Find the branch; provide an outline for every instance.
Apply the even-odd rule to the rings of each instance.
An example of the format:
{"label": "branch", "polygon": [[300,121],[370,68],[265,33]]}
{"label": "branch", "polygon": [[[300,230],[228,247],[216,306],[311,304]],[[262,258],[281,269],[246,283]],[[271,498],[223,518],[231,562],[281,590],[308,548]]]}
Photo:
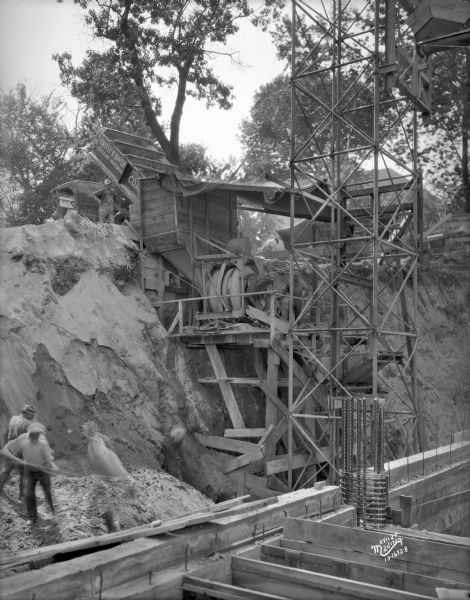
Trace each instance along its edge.
{"label": "branch", "polygon": [[136,45],[135,38],[130,29],[128,19],[132,0],[126,0],[126,6],[123,17],[120,24],[120,29],[128,45],[132,69],[131,76],[136,86],[141,102],[147,124],[170,161],[174,160],[174,154],[171,142],[167,137],[157,118],[153,109],[149,95],[145,87],[143,69]]}

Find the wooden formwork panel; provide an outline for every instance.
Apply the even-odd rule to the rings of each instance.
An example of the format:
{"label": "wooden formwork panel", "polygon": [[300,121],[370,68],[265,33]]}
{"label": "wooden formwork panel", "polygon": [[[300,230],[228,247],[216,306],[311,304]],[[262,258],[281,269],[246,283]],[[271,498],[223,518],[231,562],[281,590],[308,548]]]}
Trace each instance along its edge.
{"label": "wooden formwork panel", "polygon": [[[392,562],[395,569],[457,582],[470,585],[470,575],[467,568],[470,563],[470,548],[461,546],[432,541],[425,541],[400,534],[395,540],[389,532],[385,533],[380,530],[367,530],[356,527],[345,527],[337,525],[314,522],[296,518],[288,518],[285,523],[283,536],[289,539],[310,542],[313,549],[320,547],[343,549],[353,552],[358,556],[362,556],[380,566],[384,565],[384,558]],[[396,548],[396,552],[392,552],[391,548]]]}

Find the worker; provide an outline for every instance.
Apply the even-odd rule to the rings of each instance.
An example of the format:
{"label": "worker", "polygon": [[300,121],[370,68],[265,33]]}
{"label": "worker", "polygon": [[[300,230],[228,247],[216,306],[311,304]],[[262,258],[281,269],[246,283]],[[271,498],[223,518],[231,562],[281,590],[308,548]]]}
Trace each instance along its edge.
{"label": "worker", "polygon": [[82,429],[84,435],[87,439],[87,446],[88,458],[93,470],[102,477],[95,484],[91,494],[91,502],[99,511],[100,516],[104,521],[109,533],[120,530],[120,522],[114,506],[116,495],[116,485],[118,489],[125,488],[127,494],[133,496],[135,492],[132,479],[116,454],[110,447],[112,445],[109,437],[99,432],[96,423],[91,421],[83,424]]}
{"label": "worker", "polygon": [[[36,413],[34,406],[30,405],[25,405],[21,411],[21,414],[12,416],[10,420],[8,430],[5,436],[5,444],[13,440],[26,433]],[[16,463],[7,459],[5,461],[4,469],[0,475],[0,493],[2,492],[3,488],[10,476],[13,469],[18,468],[19,474],[19,499],[22,500],[24,493],[24,485],[23,468]]]}
{"label": "worker", "polygon": [[99,208],[98,212],[99,216],[99,223],[114,223],[114,213],[116,196],[112,182],[106,178],[104,188],[97,191],[92,194],[91,197],[99,201]]}
{"label": "worker", "polygon": [[186,428],[181,424],[176,424],[171,429],[167,435],[162,440],[162,447],[166,469],[168,473],[179,479],[183,480],[182,468],[184,461],[184,457],[182,445],[187,433]]}
{"label": "worker", "polygon": [[21,434],[26,432],[32,421],[36,413],[35,407],[31,405],[26,405],[21,409],[21,413],[19,415],[15,415],[11,417],[5,443],[10,440],[14,439]]}
{"label": "worker", "polygon": [[25,484],[25,493],[26,507],[29,520],[34,524],[37,520],[37,502],[35,492],[36,484],[39,482],[44,492],[46,500],[52,513],[55,513],[55,510],[52,497],[50,472],[57,471],[58,468],[54,461],[53,454],[46,437],[46,427],[40,423],[33,423],[28,429],[27,438],[22,444],[22,453],[25,464],[24,470]]}

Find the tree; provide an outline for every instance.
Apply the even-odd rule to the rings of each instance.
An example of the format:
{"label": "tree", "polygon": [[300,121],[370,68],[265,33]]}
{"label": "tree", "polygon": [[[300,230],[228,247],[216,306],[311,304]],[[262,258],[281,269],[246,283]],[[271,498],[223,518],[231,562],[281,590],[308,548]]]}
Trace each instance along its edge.
{"label": "tree", "polygon": [[[296,151],[303,147],[303,156],[331,152],[331,134],[327,107],[331,101],[331,44],[317,25],[307,24],[300,16],[298,28],[301,32],[296,41],[296,60],[299,65],[308,60],[309,70],[317,70],[321,75],[314,81],[306,77],[301,82],[302,91],[296,86],[294,100],[295,121],[291,132],[291,85],[290,76],[286,74],[280,75],[259,89],[255,95],[249,118],[241,123],[241,141],[251,165],[245,171],[248,177],[258,176],[267,171],[274,171],[277,176],[285,179],[289,177],[290,142],[293,135],[296,141]],[[341,124],[343,137],[348,138],[350,146],[360,146],[364,143],[357,131],[370,132],[371,122],[369,111],[351,111]],[[285,63],[286,69],[290,71],[292,24],[286,16],[276,27],[272,33],[279,59]],[[344,90],[353,82],[364,78],[351,59],[351,66],[343,72]],[[369,85],[364,84],[360,92],[351,101],[356,104],[366,106],[372,102],[372,93]],[[323,178],[326,174],[320,162],[316,167],[315,177]],[[346,46],[344,60],[356,58]],[[351,169],[360,157],[351,154]],[[346,119],[356,127],[345,125]],[[346,19],[352,19],[352,15],[345,15]],[[315,136],[311,136],[315,127]]]}
{"label": "tree", "polygon": [[245,177],[249,179],[262,177],[266,171],[274,172],[279,177],[287,178],[289,174],[290,136],[290,82],[287,75],[280,75],[272,81],[262,86],[255,94],[249,118],[243,120],[240,127],[242,147],[247,158],[247,164],[244,169]]}
{"label": "tree", "polygon": [[180,153],[180,164],[182,171],[193,177],[204,179],[220,177],[227,168],[227,165],[217,161],[207,153],[207,149],[204,145],[196,143],[181,144]]}
{"label": "tree", "polygon": [[[170,161],[179,165],[180,127],[185,101],[188,96],[206,101],[208,106],[216,105],[224,109],[230,109],[232,100],[232,89],[215,74],[209,60],[216,54],[227,54],[224,48],[227,39],[238,30],[240,18],[251,18],[254,23],[264,26],[270,13],[276,14],[285,0],[266,0],[264,8],[256,12],[248,0],[109,0],[105,4],[98,0],[73,0],[86,11],[86,19],[96,37],[107,42],[108,49],[101,54],[90,52],[81,67],[72,67],[70,54],[56,55],[64,83],[71,86],[72,94],[90,106],[96,113],[111,100],[113,106],[120,103],[123,97],[115,96],[113,90],[125,90],[124,101],[131,106],[135,103],[142,108],[144,122]],[[154,91],[155,87],[177,87],[168,133],[161,120],[161,103]],[[97,72],[104,76],[96,77]]]}
{"label": "tree", "polygon": [[[429,126],[419,124],[418,141],[418,153],[426,185],[440,197],[441,213],[444,205],[454,210],[470,211],[470,189],[468,155],[470,124],[470,49],[463,49],[440,51],[432,57],[433,69],[432,85],[433,93],[432,120]],[[250,168],[246,171],[249,177],[258,176],[269,170],[274,170],[281,177],[288,178],[290,150],[290,83],[287,75],[282,75],[260,88],[255,95],[250,115],[241,125],[241,138],[242,144],[250,159]],[[309,124],[320,123],[325,116],[315,101],[303,100],[301,111],[296,103],[295,136],[299,146],[310,132]],[[319,41],[322,37],[314,26],[308,29],[301,25],[303,38],[298,40],[298,57],[314,48],[315,52],[310,58],[316,68],[327,67],[330,58]],[[280,60],[285,61],[287,70],[290,60],[290,22],[285,18],[273,33]],[[410,161],[410,149],[401,127],[395,127],[388,142],[392,153],[405,162]],[[315,89],[314,95],[325,100],[328,105],[329,75],[325,72],[323,85]],[[357,130],[367,131],[367,119],[371,125],[370,113],[355,114]],[[359,105],[370,105],[373,101],[370,95],[371,86],[366,86],[357,97]],[[314,135],[324,154],[328,152],[328,141],[325,136],[328,132],[324,130]],[[381,122],[382,130],[386,130],[396,117],[392,110],[388,113],[384,109]],[[358,75],[356,69],[352,66],[348,72],[345,68],[344,88]],[[374,23],[370,11],[357,22],[363,23],[363,29],[368,30]],[[412,123],[411,118],[402,123],[409,140]],[[352,147],[356,140],[349,138]],[[312,146],[312,155],[317,150]],[[345,130],[343,135],[351,135]],[[314,173],[321,178],[322,173]]]}
{"label": "tree", "polygon": [[0,96],[0,170],[7,175],[2,190],[2,202],[7,214],[8,224],[15,225],[30,223],[39,224],[52,214],[56,207],[49,191],[60,183],[67,180],[71,167],[69,155],[72,144],[72,138],[62,119],[62,102],[51,95],[45,96],[36,101],[29,96],[24,84],[19,84],[16,89]]}
{"label": "tree", "polygon": [[[427,142],[423,146],[420,154],[425,164],[425,176],[440,195],[446,197],[450,207],[470,213],[469,145],[470,129],[470,50],[466,48],[456,50],[452,49],[436,53],[432,58],[433,72],[433,108],[431,125],[420,133]],[[435,139],[434,143],[428,142]]]}

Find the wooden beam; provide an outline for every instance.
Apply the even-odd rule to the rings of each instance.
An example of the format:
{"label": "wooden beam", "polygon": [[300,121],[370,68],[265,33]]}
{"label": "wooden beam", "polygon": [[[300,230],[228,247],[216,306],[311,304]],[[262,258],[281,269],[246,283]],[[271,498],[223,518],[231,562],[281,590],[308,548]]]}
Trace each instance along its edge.
{"label": "wooden beam", "polygon": [[231,474],[231,477],[235,476],[235,478],[243,484],[244,491],[254,498],[269,498],[279,496],[282,492],[267,488],[268,479],[265,477],[260,477],[249,473],[245,471],[239,471]]}
{"label": "wooden beam", "polygon": [[470,429],[466,429],[452,434],[452,443],[454,443],[464,441],[470,441]]}
{"label": "wooden beam", "polygon": [[[330,457],[330,452],[329,447],[326,446],[321,448],[322,453],[318,452],[314,453],[310,456],[305,453],[301,453],[293,455],[292,460],[292,468],[301,468],[309,464],[321,463],[326,461],[326,457]],[[269,475],[285,471],[288,467],[288,454],[275,456],[277,457],[266,463],[266,474]]]}
{"label": "wooden beam", "polygon": [[270,315],[267,314],[263,311],[252,306],[248,305],[246,309],[246,312],[248,316],[255,320],[257,320],[269,325],[273,322],[275,330],[276,330],[282,333],[287,333],[289,329],[289,323],[277,318],[272,319]]}
{"label": "wooden beam", "polygon": [[258,444],[247,442],[229,438],[195,433],[195,437],[206,447],[225,451],[243,454],[257,449]]}
{"label": "wooden beam", "polygon": [[184,577],[182,587],[184,591],[199,595],[204,598],[215,598],[223,600],[287,600],[284,596],[275,595],[248,589],[246,587],[236,586],[215,581],[211,581],[194,577]]}
{"label": "wooden beam", "polygon": [[382,565],[373,565],[356,561],[356,553],[346,550],[346,558],[314,553],[311,546],[308,542],[293,542],[282,538],[279,543],[263,544],[261,550],[263,560],[277,564],[284,564],[298,568],[369,583],[393,588],[410,592],[432,595],[436,587],[442,585],[452,588],[464,589],[466,585],[455,583],[449,580],[443,580],[393,569],[390,563],[382,563]]}
{"label": "wooden beam", "polygon": [[[470,549],[455,546],[450,553],[448,545],[436,542],[426,542],[409,537],[399,536],[395,547],[402,553],[393,556],[393,567],[397,570],[404,570],[424,575],[447,579],[470,584],[470,576],[467,571],[470,563]],[[345,527],[337,525],[295,519],[286,519],[284,530],[285,537],[306,541],[314,541],[314,545],[338,548],[347,548],[351,551],[372,556],[375,555],[379,563],[384,560],[382,554],[390,550],[380,543],[382,539],[390,536],[384,536],[383,531],[367,530],[356,527]],[[392,539],[390,545],[396,544]]]}
{"label": "wooden beam", "polygon": [[[247,539],[260,539],[266,533],[280,529],[286,515],[292,516],[311,514],[321,498],[325,512],[332,509],[337,488],[330,487],[320,491],[310,489],[293,492],[259,503],[248,503],[243,511],[237,515],[223,512],[218,515],[212,515],[212,520],[199,528],[196,540],[193,528],[183,530],[169,541],[166,537],[134,540],[116,547],[89,554],[43,568],[38,571],[28,571],[2,579],[2,600],[18,600],[31,599],[35,593],[37,598],[50,598],[54,600],[76,597],[98,597],[100,580],[104,591],[140,577],[148,580],[149,573],[172,567],[171,589],[177,591],[175,596],[168,595],[168,580],[162,586],[162,594],[158,591],[160,587],[148,586],[147,590],[155,593],[153,597],[178,599],[182,577],[184,573],[183,569],[173,565],[183,565],[188,555],[193,559],[226,549]],[[220,565],[214,564],[220,572]]]}
{"label": "wooden beam", "polygon": [[247,428],[245,429],[225,429],[224,433],[224,437],[235,438],[257,438],[263,436],[265,432],[265,428]]}
{"label": "wooden beam", "polygon": [[354,597],[363,600],[416,600],[430,600],[431,596],[425,596],[370,584],[279,565],[274,565],[260,561],[232,555],[232,584],[267,593],[276,592],[288,598],[299,600],[310,600],[314,598],[342,600],[349,600]]}
{"label": "wooden beam", "polygon": [[269,424],[269,425],[263,434],[258,443],[258,445],[263,445],[269,437],[272,432],[275,428],[273,424]]}
{"label": "wooden beam", "polygon": [[461,460],[468,460],[470,457],[470,441],[462,441],[454,444],[442,446],[436,449],[430,450],[407,457],[386,463],[385,470],[390,472],[390,482],[393,487],[402,481],[427,474],[432,474],[439,466],[448,465],[450,461],[450,455],[457,457]]}
{"label": "wooden beam", "polygon": [[[276,338],[271,339],[271,345],[273,349],[283,362],[287,365],[289,365],[289,356],[287,351],[281,343],[278,337],[274,337]],[[298,363],[294,359],[293,364],[293,371],[296,378],[304,385],[308,382],[310,378],[308,376]]]}
{"label": "wooden beam", "polygon": [[[257,378],[228,377],[227,377],[222,380],[232,384],[237,384],[259,386],[259,379]],[[208,377],[203,378],[199,378],[197,382],[204,384],[215,384],[219,382],[222,378],[220,380],[214,377],[215,378]]]}
{"label": "wooden beam", "polygon": [[[279,356],[271,349],[267,349],[267,359],[268,363],[267,367],[266,382],[268,388],[278,397]],[[279,421],[281,413],[275,404],[271,401],[266,402],[265,411],[265,425],[269,434]],[[266,450],[265,455],[267,460],[274,458],[276,449],[276,442],[273,436],[273,440],[270,439],[265,446]]]}
{"label": "wooden beam", "polygon": [[259,386],[269,401],[273,403],[279,410],[283,415],[287,415],[287,408],[282,401],[272,389],[268,386],[266,382],[260,380]]}
{"label": "wooden beam", "polygon": [[227,376],[223,363],[216,345],[212,344],[206,344],[206,349],[208,354],[216,377],[219,381],[219,385],[234,428],[242,429],[245,428],[244,422],[236,400],[230,385],[226,380]]}
{"label": "wooden beam", "polygon": [[224,472],[228,473],[235,470],[247,465],[254,461],[264,458],[264,449],[261,447],[257,447],[256,449],[246,453],[230,461],[224,468]]}
{"label": "wooden beam", "polygon": [[[285,454],[286,455],[277,456],[276,458],[266,462],[266,475],[271,475],[283,472],[287,470],[289,461],[289,455]],[[313,457],[309,457],[309,455],[304,453],[300,453],[292,455],[292,460],[291,464],[293,469],[299,468],[303,467],[311,462],[315,462],[317,460]]]}
{"label": "wooden beam", "polygon": [[403,530],[398,527],[393,527],[385,526],[383,531],[390,534],[395,533],[406,536],[424,540],[440,542],[450,544],[451,546],[456,545],[470,548],[470,537],[466,537],[457,535],[450,535],[439,532],[427,531],[415,529],[409,529]]}

